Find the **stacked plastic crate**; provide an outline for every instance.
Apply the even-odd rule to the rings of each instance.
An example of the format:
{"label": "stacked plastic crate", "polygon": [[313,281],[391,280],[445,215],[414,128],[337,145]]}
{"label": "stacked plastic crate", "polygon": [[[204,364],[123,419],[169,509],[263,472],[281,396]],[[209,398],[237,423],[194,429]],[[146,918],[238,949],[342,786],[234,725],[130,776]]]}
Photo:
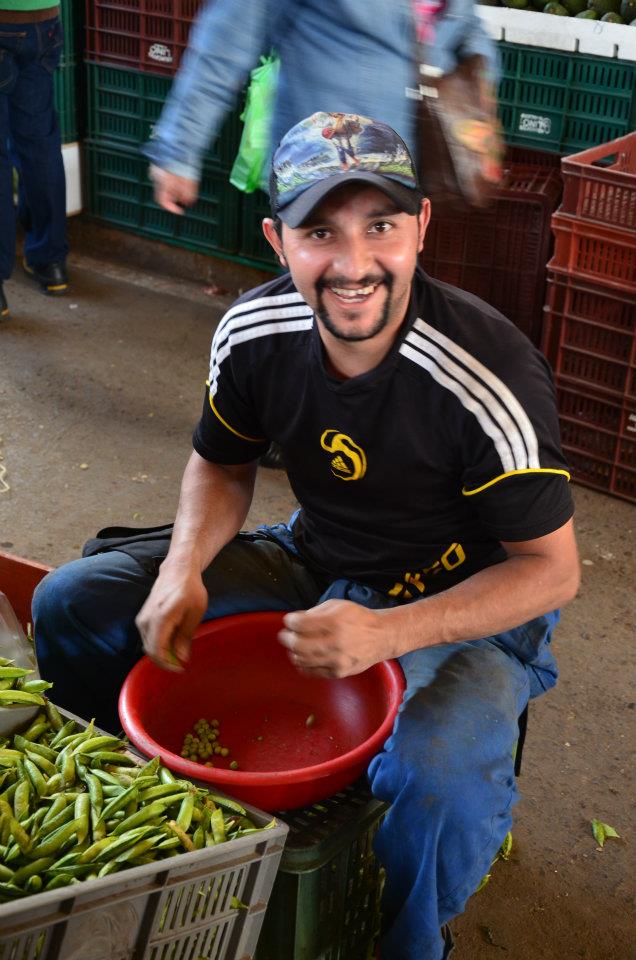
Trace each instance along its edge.
{"label": "stacked plastic crate", "polygon": [[93,217],[138,234],[205,253],[236,254],[239,244],[240,197],[229,183],[229,171],[238,148],[240,134],[238,115],[232,113],[205,160],[197,205],[184,216],[173,215],[154,204],[152,185],[147,176],[148,163],[139,149],[150,138],[186,46],[189,30],[202,0],[86,0],[86,58],[88,109],[88,138],[85,143],[87,210]]}
{"label": "stacked plastic crate", "polygon": [[574,480],[636,502],[636,132],[562,160],[564,186],[563,203],[552,219],[555,242],[554,256],[548,265],[548,293],[542,346],[555,371],[563,444],[569,460]]}
{"label": "stacked plastic crate", "polygon": [[64,44],[59,66],[53,76],[54,96],[63,147],[62,152],[66,175],[67,210],[68,214],[80,212],[81,208],[80,147],[79,142],[83,134],[83,118],[84,114],[83,87],[81,83],[81,39],[83,19],[83,10],[81,5],[70,0],[60,0],[60,14],[64,32]]}
{"label": "stacked plastic crate", "polygon": [[543,303],[545,298],[545,268],[551,249],[550,218],[561,197],[561,177],[556,166],[513,164],[507,169],[493,205],[486,210],[470,212],[453,217],[436,217],[434,209],[426,237],[422,261],[424,268],[430,275],[475,294],[499,310],[512,321],[538,345],[541,337]]}
{"label": "stacked plastic crate", "polygon": [[59,67],[54,74],[54,96],[63,144],[74,143],[81,138],[81,103],[78,109],[78,93],[81,89],[78,74],[78,42],[81,26],[78,5],[74,9],[72,0],[61,0],[61,18],[64,31],[64,45]]}

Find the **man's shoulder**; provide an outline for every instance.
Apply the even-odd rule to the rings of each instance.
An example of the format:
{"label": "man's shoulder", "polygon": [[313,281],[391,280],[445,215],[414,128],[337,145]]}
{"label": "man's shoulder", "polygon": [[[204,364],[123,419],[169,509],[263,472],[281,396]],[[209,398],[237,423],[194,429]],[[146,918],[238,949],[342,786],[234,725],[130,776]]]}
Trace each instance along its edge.
{"label": "man's shoulder", "polygon": [[447,349],[452,343],[459,350],[465,351],[490,367],[517,368],[528,363],[543,362],[539,352],[527,336],[509,319],[492,306],[473,294],[442,281],[432,278],[418,269],[418,318],[415,324],[416,328],[426,326],[426,335],[437,341],[441,349]]}
{"label": "man's shoulder", "polygon": [[232,304],[224,316],[242,314],[247,312],[288,306],[291,303],[304,303],[302,296],[298,293],[289,272],[248,290],[241,294]]}
{"label": "man's shoulder", "polygon": [[306,338],[313,325],[313,312],[295,287],[290,276],[286,274],[250,290],[240,296],[225,313],[220,321],[213,338],[212,353],[221,359],[237,350],[242,358],[248,360],[252,353],[261,357],[267,353],[298,344]]}

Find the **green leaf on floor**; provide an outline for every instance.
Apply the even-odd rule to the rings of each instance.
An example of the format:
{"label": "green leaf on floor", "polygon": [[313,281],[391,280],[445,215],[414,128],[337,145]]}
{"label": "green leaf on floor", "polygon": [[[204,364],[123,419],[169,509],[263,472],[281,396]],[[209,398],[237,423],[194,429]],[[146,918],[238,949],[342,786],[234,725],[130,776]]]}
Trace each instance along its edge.
{"label": "green leaf on floor", "polygon": [[599,846],[603,848],[606,838],[620,838],[620,836],[613,827],[597,819],[592,819],[591,823],[593,835]]}

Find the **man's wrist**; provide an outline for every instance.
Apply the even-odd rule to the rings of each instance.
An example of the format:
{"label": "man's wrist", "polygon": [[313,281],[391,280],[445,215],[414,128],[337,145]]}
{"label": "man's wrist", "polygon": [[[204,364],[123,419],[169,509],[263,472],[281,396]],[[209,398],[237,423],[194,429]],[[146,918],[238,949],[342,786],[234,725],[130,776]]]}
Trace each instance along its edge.
{"label": "man's wrist", "polygon": [[429,598],[416,600],[393,607],[382,609],[377,612],[387,619],[386,628],[391,635],[392,658],[395,658],[415,650],[439,644],[451,643],[457,640],[447,616],[447,606],[441,594]]}
{"label": "man's wrist", "polygon": [[171,547],[171,548],[161,566],[161,571],[172,574],[177,573],[181,576],[195,574],[201,574],[208,564],[196,549],[189,545]]}

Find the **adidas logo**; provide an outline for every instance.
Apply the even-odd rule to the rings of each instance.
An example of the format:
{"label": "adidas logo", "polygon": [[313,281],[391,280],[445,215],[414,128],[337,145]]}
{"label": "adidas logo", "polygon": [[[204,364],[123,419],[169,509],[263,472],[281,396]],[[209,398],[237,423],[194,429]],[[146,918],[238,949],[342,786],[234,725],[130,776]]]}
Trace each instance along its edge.
{"label": "adidas logo", "polygon": [[345,462],[341,456],[337,456],[332,459],[331,464],[332,469],[339,472],[344,473],[350,474],[352,472]]}

